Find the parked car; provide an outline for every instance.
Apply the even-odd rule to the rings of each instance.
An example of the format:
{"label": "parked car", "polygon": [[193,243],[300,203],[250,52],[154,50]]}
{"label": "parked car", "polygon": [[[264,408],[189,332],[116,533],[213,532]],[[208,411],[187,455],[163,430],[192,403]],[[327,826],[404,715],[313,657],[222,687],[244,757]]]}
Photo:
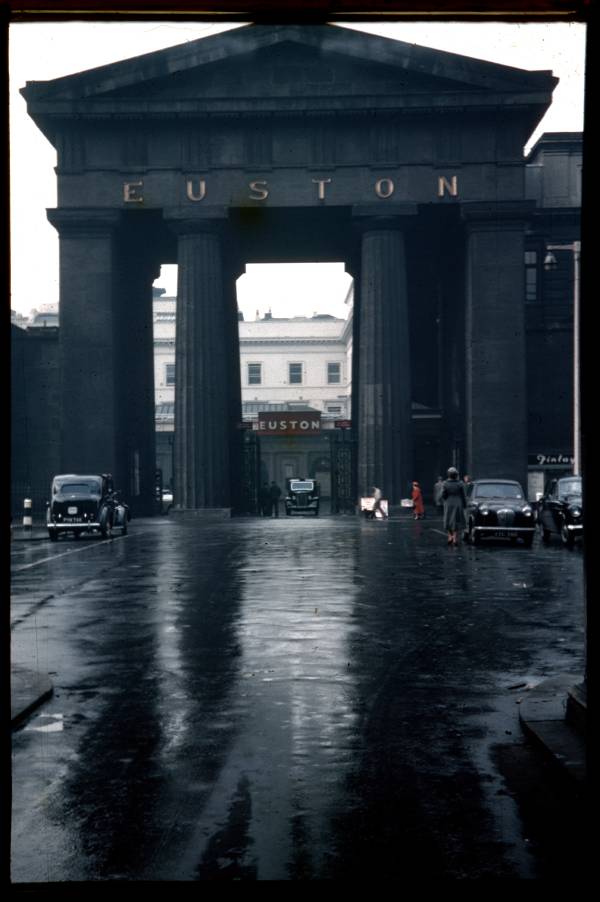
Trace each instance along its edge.
{"label": "parked car", "polygon": [[569,476],[561,478],[553,479],[548,485],[546,491],[538,505],[538,520],[542,535],[542,539],[545,543],[549,542],[553,533],[560,535],[562,542],[568,547],[573,547],[576,539],[582,538],[584,525],[582,499],[582,476]]}
{"label": "parked car", "polygon": [[173,506],[173,491],[169,488],[165,488],[161,490],[161,505],[160,512],[165,515],[169,513]]}
{"label": "parked car", "polygon": [[286,513],[289,517],[292,513],[313,513],[318,517],[319,509],[319,486],[318,482],[312,479],[307,479],[287,478],[286,485],[287,492],[284,500]]}
{"label": "parked car", "polygon": [[471,544],[477,544],[482,538],[506,538],[516,542],[520,537],[528,548],[532,545],[535,532],[535,520],[532,508],[528,502],[522,487],[517,481],[498,479],[479,479],[469,485],[466,512],[466,534]]}
{"label": "parked car", "polygon": [[111,474],[80,475],[76,474],[62,474],[54,477],[51,486],[51,499],[47,505],[47,527],[50,540],[56,542],[60,535],[72,534],[77,540],[82,534],[99,532],[105,538],[110,537],[115,529],[120,529],[123,535],[127,533],[128,523],[131,517],[129,507],[121,501],[118,492],[114,492]]}

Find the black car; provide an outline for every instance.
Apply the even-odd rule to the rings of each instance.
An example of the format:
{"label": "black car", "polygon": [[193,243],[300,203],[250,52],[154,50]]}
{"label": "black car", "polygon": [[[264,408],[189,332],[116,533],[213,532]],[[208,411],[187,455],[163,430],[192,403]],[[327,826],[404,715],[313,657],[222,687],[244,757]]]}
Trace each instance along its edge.
{"label": "black car", "polygon": [[313,513],[318,517],[320,496],[319,491],[319,483],[312,479],[298,479],[290,478],[286,480],[286,495],[284,500],[286,513],[289,517],[292,513]]}
{"label": "black car", "polygon": [[520,537],[528,548],[532,545],[535,532],[535,520],[532,508],[528,502],[522,487],[517,481],[498,479],[479,479],[469,485],[466,512],[467,536],[472,544],[476,544],[483,538],[507,538],[515,542]]}
{"label": "black car", "polygon": [[47,506],[47,529],[51,541],[57,541],[59,535],[72,534],[77,539],[83,534],[98,532],[105,538],[110,537],[114,529],[120,529],[123,535],[127,533],[127,525],[130,518],[129,507],[120,500],[118,493],[113,490],[112,477],[108,474],[81,475],[77,474],[65,474],[54,476],[51,486],[51,498]]}
{"label": "black car", "polygon": [[552,533],[560,535],[563,543],[568,547],[573,547],[575,540],[583,537],[582,476],[568,476],[561,478],[555,479],[550,482],[538,506],[538,520],[542,534],[542,539],[546,544],[550,541]]}

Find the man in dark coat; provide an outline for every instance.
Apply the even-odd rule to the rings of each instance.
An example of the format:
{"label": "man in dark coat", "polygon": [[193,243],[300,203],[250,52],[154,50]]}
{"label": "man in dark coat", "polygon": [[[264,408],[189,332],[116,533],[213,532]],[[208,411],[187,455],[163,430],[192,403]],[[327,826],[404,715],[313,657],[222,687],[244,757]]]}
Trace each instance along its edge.
{"label": "man in dark coat", "polygon": [[279,501],[282,491],[275,481],[272,481],[269,491],[271,506],[271,512],[272,516],[279,517]]}
{"label": "man in dark coat", "polygon": [[264,481],[259,493],[259,512],[262,517],[270,516],[271,512],[271,506],[270,491],[268,483]]}

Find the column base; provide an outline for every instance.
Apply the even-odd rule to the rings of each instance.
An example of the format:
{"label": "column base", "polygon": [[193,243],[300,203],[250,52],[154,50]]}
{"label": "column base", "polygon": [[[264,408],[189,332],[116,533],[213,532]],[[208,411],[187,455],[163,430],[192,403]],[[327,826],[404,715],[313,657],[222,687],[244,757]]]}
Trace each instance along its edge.
{"label": "column base", "polygon": [[170,512],[170,516],[180,519],[186,519],[221,520],[230,519],[232,515],[232,508],[210,508],[188,509],[173,507]]}

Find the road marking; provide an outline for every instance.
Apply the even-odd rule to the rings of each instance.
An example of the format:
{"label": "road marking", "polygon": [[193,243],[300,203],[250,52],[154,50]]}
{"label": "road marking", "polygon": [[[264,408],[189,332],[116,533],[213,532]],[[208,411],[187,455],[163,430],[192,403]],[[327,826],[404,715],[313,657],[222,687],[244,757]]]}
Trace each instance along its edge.
{"label": "road marking", "polygon": [[115,541],[120,538],[126,538],[126,536],[118,536],[116,537],[102,540],[87,547],[82,547],[48,557],[29,564],[24,565],[13,568],[15,572],[19,572],[28,569],[32,568],[46,562],[55,560],[68,555],[79,553],[94,549],[104,544]]}
{"label": "road marking", "polygon": [[438,534],[446,536],[447,534],[446,532],[439,530],[435,528],[432,528],[431,531],[438,533]]}
{"label": "road marking", "polygon": [[50,732],[61,732],[64,728],[64,718],[63,714],[54,714],[50,715],[42,715],[37,719],[40,721],[44,720],[48,722],[42,724],[42,723],[31,724],[25,727],[23,731],[33,731],[49,733]]}

